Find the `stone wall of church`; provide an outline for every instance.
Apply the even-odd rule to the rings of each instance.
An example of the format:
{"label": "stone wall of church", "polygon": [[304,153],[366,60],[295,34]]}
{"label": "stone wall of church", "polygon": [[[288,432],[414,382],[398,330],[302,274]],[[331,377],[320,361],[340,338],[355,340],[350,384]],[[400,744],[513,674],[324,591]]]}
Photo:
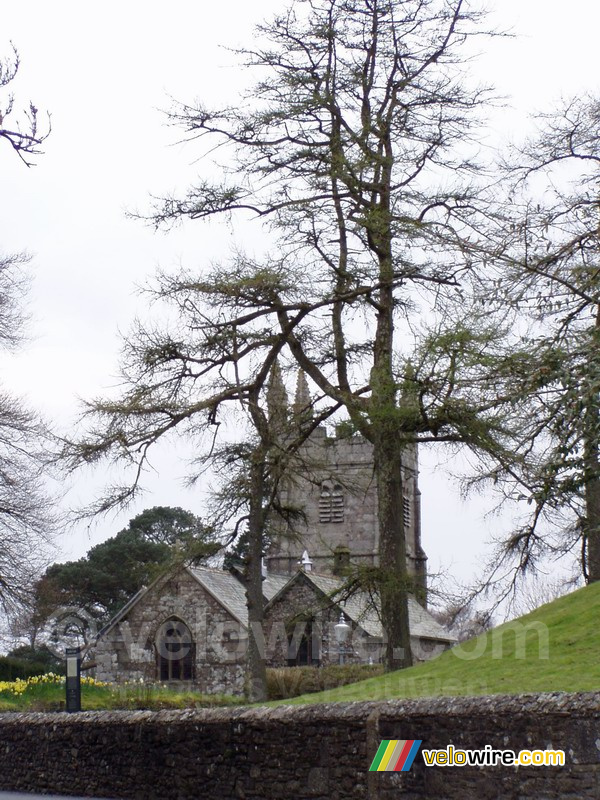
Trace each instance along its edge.
{"label": "stone wall of church", "polygon": [[[339,610],[334,608],[327,599],[319,596],[313,586],[299,578],[284,595],[268,606],[265,615],[265,628],[267,635],[267,666],[272,667],[286,667],[297,657],[299,643],[303,635],[309,640],[309,655],[311,663],[321,665],[338,664],[340,655],[339,648],[335,635],[334,627],[339,621]],[[378,664],[381,648],[381,643],[346,621],[353,626],[344,650],[345,663],[369,663],[369,659]]]}
{"label": "stone wall of church", "polygon": [[158,634],[164,622],[173,617],[183,622],[191,632],[195,658],[194,686],[204,693],[242,694],[244,689],[246,635],[244,630],[202,586],[186,571],[167,580],[157,582],[137,604],[99,640],[92,657],[96,664],[96,678],[112,682],[160,682],[157,656]]}

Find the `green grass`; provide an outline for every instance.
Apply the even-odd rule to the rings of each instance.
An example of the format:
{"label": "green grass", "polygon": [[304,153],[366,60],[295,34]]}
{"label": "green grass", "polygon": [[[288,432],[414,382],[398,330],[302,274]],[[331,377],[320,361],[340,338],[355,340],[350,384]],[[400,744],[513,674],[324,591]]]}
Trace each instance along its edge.
{"label": "green grass", "polygon": [[[445,653],[432,660],[409,669],[382,675],[324,691],[271,702],[269,705],[405,698],[415,697],[564,691],[568,692],[600,690],[600,582],[559,599],[514,622],[506,624]],[[82,706],[84,710],[141,709],[152,710],[237,705],[244,702],[241,697],[205,695],[194,692],[177,692],[158,685],[131,684],[122,686],[82,685]],[[0,711],[58,711],[64,709],[65,686],[46,677],[47,681],[35,679],[15,693],[13,685],[0,682]],[[270,670],[271,695],[284,694],[307,685],[314,689],[357,677],[377,668],[331,668],[327,670],[310,669],[310,675],[305,675],[306,670]]]}
{"label": "green grass", "polygon": [[442,696],[565,691],[566,692],[600,690],[600,582],[581,589],[541,607],[534,612],[443,653],[437,658],[410,668],[315,694],[306,694],[269,705]]}
{"label": "green grass", "polygon": [[[215,707],[237,705],[244,702],[242,698],[225,695],[203,695],[197,692],[179,692],[157,685],[128,684],[130,685],[112,686],[82,685],[81,690],[82,706],[83,711],[125,709],[134,710],[145,709],[152,710]],[[0,683],[0,712],[53,711],[63,711],[65,707],[65,687],[63,683],[47,683],[29,684],[16,692],[5,684],[6,688],[2,689]]]}

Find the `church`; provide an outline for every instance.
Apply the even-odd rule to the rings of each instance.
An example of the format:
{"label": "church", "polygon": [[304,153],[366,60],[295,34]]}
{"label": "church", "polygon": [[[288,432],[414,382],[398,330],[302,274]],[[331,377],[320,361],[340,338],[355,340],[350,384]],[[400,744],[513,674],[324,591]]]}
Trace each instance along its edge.
{"label": "church", "polygon": [[[274,536],[263,562],[263,595],[265,604],[264,655],[268,667],[308,665],[316,668],[333,663],[378,663],[382,658],[384,637],[375,600],[364,592],[344,593],[345,577],[350,566],[378,564],[377,488],[373,472],[373,447],[366,439],[340,426],[332,436],[323,426],[314,430],[303,447],[303,463],[311,466],[286,482],[283,501],[302,510],[303,526],[294,536]],[[118,682],[139,680],[195,686],[204,693],[244,693],[248,621],[243,577],[239,571],[188,565],[163,575],[149,586],[141,589],[98,635],[93,651],[97,679]],[[453,644],[455,640],[427,612],[427,582],[426,557],[421,545],[420,506],[417,448],[406,448],[403,467],[403,524],[407,547],[407,568],[415,584],[414,596],[409,598],[409,618],[413,656],[417,661],[430,658]],[[310,401],[305,375],[300,371],[291,415],[299,413]],[[274,403],[287,405],[287,396],[278,376],[269,387],[270,412]]]}

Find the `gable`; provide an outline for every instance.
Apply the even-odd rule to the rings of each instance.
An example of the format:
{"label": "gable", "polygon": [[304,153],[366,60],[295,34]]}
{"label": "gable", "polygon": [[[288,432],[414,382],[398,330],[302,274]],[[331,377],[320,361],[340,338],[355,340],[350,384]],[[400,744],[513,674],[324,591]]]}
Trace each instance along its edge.
{"label": "gable", "polygon": [[[321,591],[312,582],[305,579],[305,573],[299,571],[295,576],[289,579],[284,586],[265,606],[265,619],[268,620],[270,615],[277,609],[284,606],[283,616],[290,620],[297,616],[310,615],[322,611],[328,607],[335,607],[334,603],[328,602]],[[277,614],[281,613],[278,609]]]}
{"label": "gable", "polygon": [[[205,606],[208,598],[219,606],[230,617],[246,629],[248,622],[245,590],[242,581],[231,573],[223,570],[205,567],[183,566],[160,576],[148,587],[144,587],[135,595],[126,604],[97,635],[97,639],[106,635],[120,622],[138,616],[138,609],[154,606],[156,614],[173,614],[183,617]],[[291,579],[286,575],[269,575],[263,582],[263,593],[266,601],[274,597]],[[183,594],[187,597],[178,603],[176,598]],[[165,602],[164,597],[171,597],[171,602]]]}
{"label": "gable", "polygon": [[150,620],[161,621],[173,616],[181,618],[186,624],[193,623],[195,618],[209,606],[218,606],[226,617],[245,627],[247,616],[243,617],[244,622],[240,621],[238,614],[239,608],[233,603],[230,607],[217,593],[220,587],[216,585],[206,587],[188,567],[180,567],[168,573],[161,575],[148,587],[141,589],[112,619],[98,634],[96,638],[99,639],[108,635],[115,626],[122,622],[128,621],[136,628]]}
{"label": "gable", "polygon": [[[312,592],[319,608],[334,607],[345,615],[369,636],[379,638],[383,637],[383,630],[378,612],[373,606],[370,596],[363,592],[357,592],[342,601],[337,593],[344,587],[344,581],[338,578],[322,575],[312,572],[298,572],[266,606],[265,612],[277,603],[281,602],[286,595],[294,595],[301,596],[301,592],[296,588],[301,584],[312,587]],[[410,635],[417,638],[452,643],[457,640],[439,625],[428,612],[410,596],[408,602]]]}

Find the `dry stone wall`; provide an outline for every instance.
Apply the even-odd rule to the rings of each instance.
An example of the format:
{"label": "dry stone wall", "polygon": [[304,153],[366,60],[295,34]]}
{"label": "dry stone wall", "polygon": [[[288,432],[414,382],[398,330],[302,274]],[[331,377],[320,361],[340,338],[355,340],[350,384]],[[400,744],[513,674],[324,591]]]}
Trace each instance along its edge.
{"label": "dry stone wall", "polygon": [[[428,797],[437,800],[581,800],[600,797],[600,692],[577,695],[553,694],[512,697],[454,698],[268,708],[166,712],[94,712],[79,714],[0,714],[0,789],[146,800],[156,798],[230,800],[279,800],[286,798],[321,800],[423,800]],[[419,755],[409,773],[369,773],[368,768],[379,744],[384,739],[422,738],[424,748],[444,748],[449,744],[468,749],[481,749],[487,744],[500,749],[565,749],[567,761],[565,767],[426,768]]]}

